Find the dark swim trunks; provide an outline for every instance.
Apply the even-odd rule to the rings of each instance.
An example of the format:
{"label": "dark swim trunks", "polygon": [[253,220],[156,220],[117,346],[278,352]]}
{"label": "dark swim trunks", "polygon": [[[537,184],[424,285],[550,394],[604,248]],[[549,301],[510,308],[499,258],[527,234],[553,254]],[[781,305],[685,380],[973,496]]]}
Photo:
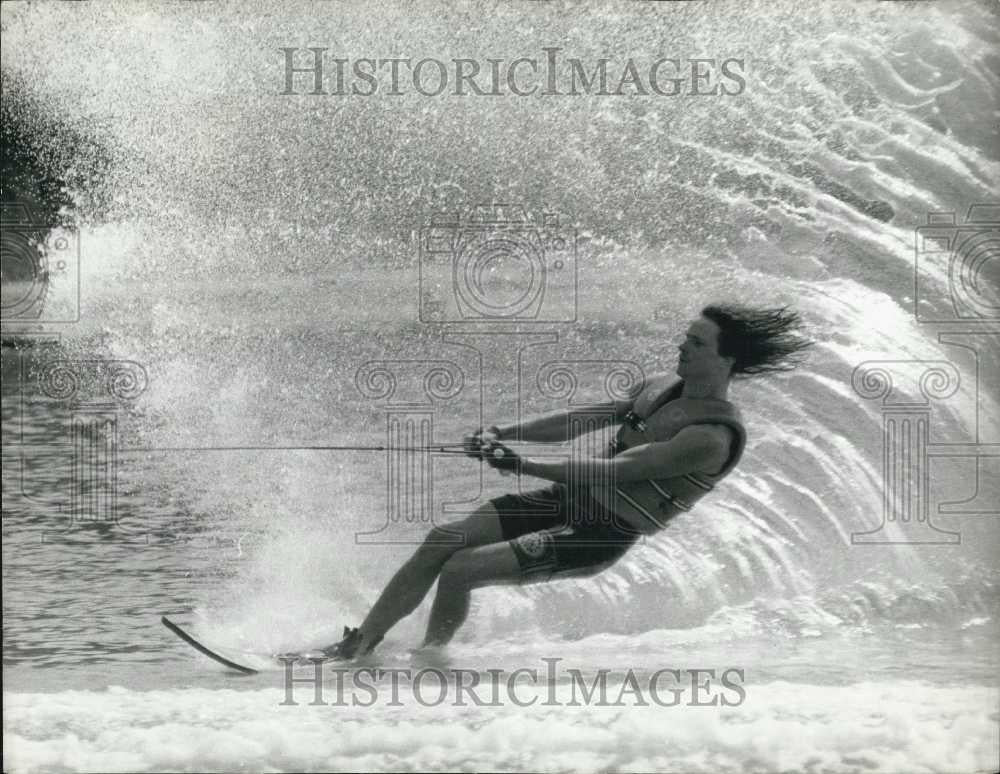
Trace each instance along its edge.
{"label": "dark swim trunks", "polygon": [[524,580],[535,581],[555,576],[587,576],[602,571],[617,561],[635,544],[640,534],[616,516],[600,507],[591,499],[584,496],[573,497],[565,485],[554,484],[549,487],[518,494],[506,494],[491,501],[498,513],[504,540],[509,542],[518,559]]}

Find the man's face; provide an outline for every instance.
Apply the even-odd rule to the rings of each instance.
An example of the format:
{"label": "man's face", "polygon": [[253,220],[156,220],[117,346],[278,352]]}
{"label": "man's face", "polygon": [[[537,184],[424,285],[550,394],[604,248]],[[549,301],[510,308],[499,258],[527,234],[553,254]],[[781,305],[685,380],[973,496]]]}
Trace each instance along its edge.
{"label": "man's face", "polygon": [[731,359],[720,356],[718,350],[719,327],[709,319],[702,317],[690,323],[684,341],[679,347],[679,360],[676,373],[682,378],[700,377],[719,374],[728,376]]}

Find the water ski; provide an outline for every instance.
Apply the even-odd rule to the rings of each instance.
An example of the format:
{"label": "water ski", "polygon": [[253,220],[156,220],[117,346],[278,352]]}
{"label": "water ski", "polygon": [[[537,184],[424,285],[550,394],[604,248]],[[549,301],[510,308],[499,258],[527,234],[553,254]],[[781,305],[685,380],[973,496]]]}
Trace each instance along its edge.
{"label": "water ski", "polygon": [[259,670],[238,663],[222,655],[199,641],[165,616],[161,616],[161,623],[182,640],[198,651],[228,668],[244,674],[257,674]]}
{"label": "water ski", "polygon": [[[202,642],[165,616],[161,616],[161,623],[182,640],[196,650],[228,668],[243,674],[258,674],[261,670],[240,663],[224,655],[219,651],[233,649],[217,647],[213,648]],[[261,653],[257,654],[249,653],[243,654],[259,659],[272,659],[276,662],[275,666],[281,666],[287,663],[308,664],[318,660],[324,661],[329,660],[330,656],[321,651],[308,651],[267,654]]]}

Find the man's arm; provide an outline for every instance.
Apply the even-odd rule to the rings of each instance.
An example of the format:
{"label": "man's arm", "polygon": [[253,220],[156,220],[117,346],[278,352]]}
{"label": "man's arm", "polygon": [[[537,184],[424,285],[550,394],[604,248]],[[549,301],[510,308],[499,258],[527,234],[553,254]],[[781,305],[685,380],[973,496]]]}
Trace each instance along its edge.
{"label": "man's arm", "polygon": [[[576,411],[562,410],[538,416],[523,422],[497,426],[500,432],[500,439],[505,441],[514,440],[542,443],[557,443],[569,440],[569,432],[570,424],[568,420],[571,414],[579,412],[578,408]],[[587,413],[605,411],[612,416],[615,423],[619,423],[632,408],[634,401],[630,400],[610,401],[587,407]]]}
{"label": "man's arm", "polygon": [[666,478],[693,472],[713,472],[722,468],[728,458],[730,441],[728,428],[716,425],[693,425],[682,430],[669,441],[646,444],[628,449],[612,459],[589,458],[573,460],[555,460],[522,457],[521,473],[565,484],[571,478],[579,483],[592,479],[595,483],[613,480],[619,483],[638,480]]}

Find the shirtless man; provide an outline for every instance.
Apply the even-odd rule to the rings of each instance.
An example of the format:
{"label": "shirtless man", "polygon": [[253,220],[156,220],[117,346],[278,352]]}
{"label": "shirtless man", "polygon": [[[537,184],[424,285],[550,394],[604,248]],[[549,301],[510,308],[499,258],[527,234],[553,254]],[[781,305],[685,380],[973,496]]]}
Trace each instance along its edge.
{"label": "shirtless man", "polygon": [[512,451],[503,441],[554,443],[569,440],[569,412],[557,412],[514,425],[492,426],[465,439],[469,455],[480,458],[502,472],[545,479],[552,483],[547,488],[494,498],[457,523],[432,528],[421,546],[392,578],[359,628],[345,628],[344,639],[324,651],[330,658],[347,659],[370,652],[399,620],[413,612],[438,580],[424,645],[447,644],[466,618],[473,588],[592,575],[616,563],[642,535],[654,534],[676,516],[687,511],[735,467],[743,451],[747,437],[737,408],[726,399],[732,378],[791,369],[810,342],[798,334],[799,316],[785,309],[764,309],[727,305],[709,305],[689,324],[679,355],[675,378],[668,375],[650,379],[628,399],[602,405],[621,427],[604,456],[570,460],[527,457]]}

